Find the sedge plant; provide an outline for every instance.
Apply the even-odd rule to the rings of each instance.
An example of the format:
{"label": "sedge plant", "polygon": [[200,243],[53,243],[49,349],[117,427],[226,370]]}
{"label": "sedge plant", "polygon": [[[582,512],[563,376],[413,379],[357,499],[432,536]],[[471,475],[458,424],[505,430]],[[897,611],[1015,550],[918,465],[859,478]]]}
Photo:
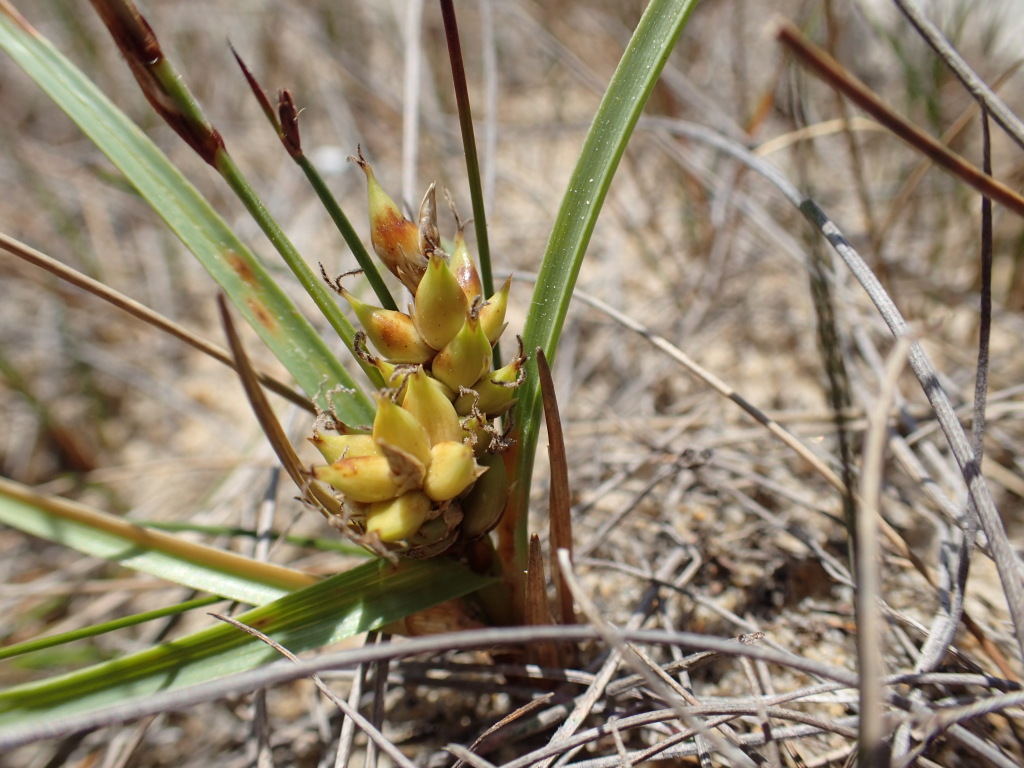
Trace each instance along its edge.
{"label": "sedge plant", "polygon": [[[231,157],[225,139],[206,117],[146,21],[128,0],[93,0],[151,106],[235,193],[365,374],[359,381],[337,359],[265,265],[142,131],[8,2],[0,0],[0,45],[104,154],[208,271],[232,307],[222,312],[231,342],[229,361],[238,370],[253,406],[306,504],[324,514],[334,528],[377,557],[323,581],[283,566],[272,566],[121,521],[112,515],[0,479],[0,521],[29,533],[193,588],[257,606],[237,618],[298,653],[368,630],[400,628],[405,618],[441,602],[477,595],[486,623],[525,621],[524,578],[529,552],[526,508],[542,413],[537,361],[554,359],[574,284],[612,178],[641,111],[692,10],[696,0],[651,0],[601,100],[553,226],[517,352],[503,361],[497,351],[507,303],[526,286],[492,283],[478,165],[452,2],[442,2],[463,131],[480,253],[479,268],[468,250],[460,218],[450,242],[440,235],[436,187],[428,188],[415,222],[407,219],[377,182],[372,167],[358,147],[352,158],[366,174],[373,252],[414,298],[403,312],[346,217],[302,149],[295,98],[285,91],[275,112],[245,65],[242,69],[289,154],[307,175],[376,295],[377,304],[365,303],[351,291],[350,276],[323,275],[300,254]],[[70,722],[111,705],[253,668],[276,657],[264,644],[230,626],[222,625],[73,673],[0,691],[0,744],[25,743],[57,717]],[[293,378],[318,418],[309,435],[324,463],[302,468],[281,435],[231,323],[236,312],[249,324]],[[43,638],[3,650],[6,657],[81,638]],[[85,631],[93,635],[154,617],[148,614]],[[506,606],[488,614],[487,601]]]}

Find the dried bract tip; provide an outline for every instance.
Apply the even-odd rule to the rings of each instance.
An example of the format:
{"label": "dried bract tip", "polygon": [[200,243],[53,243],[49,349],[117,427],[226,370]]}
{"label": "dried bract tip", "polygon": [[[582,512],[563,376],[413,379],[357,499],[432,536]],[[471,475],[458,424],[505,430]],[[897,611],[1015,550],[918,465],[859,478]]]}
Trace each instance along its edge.
{"label": "dried bract tip", "polygon": [[436,201],[436,185],[432,182],[429,186],[421,202],[419,213],[418,240],[419,250],[425,257],[429,257],[434,251],[440,247],[440,233],[437,226]]}
{"label": "dried bract tip", "polygon": [[278,107],[278,114],[280,122],[279,130],[283,144],[291,156],[296,159],[303,156],[298,120],[299,111],[296,107],[292,93],[285,88],[279,92]]}

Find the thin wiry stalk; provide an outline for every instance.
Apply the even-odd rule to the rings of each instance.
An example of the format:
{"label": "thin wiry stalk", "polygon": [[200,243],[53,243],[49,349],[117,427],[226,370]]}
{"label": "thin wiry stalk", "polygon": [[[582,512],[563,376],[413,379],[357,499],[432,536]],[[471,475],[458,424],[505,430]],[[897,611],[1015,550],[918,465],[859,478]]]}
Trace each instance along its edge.
{"label": "thin wiry stalk", "polygon": [[[980,296],[978,357],[972,418],[971,444],[980,469],[984,451],[984,436],[988,387],[989,351],[991,327],[992,295],[991,291],[993,234],[992,229],[992,203],[986,195],[981,199],[981,287]],[[964,522],[963,530],[958,530],[952,546],[956,559],[955,564],[950,566],[949,598],[940,604],[949,615],[938,617],[936,631],[930,633],[928,641],[923,648],[915,671],[931,671],[941,664],[951,643],[962,613],[971,559],[978,529],[977,516],[969,515]],[[983,169],[988,175],[992,174],[989,126],[985,106],[981,104]]]}
{"label": "thin wiry stalk", "polygon": [[976,100],[986,108],[993,120],[1024,150],[1024,122],[1011,111],[1002,100],[970,67],[940,31],[926,16],[916,0],[893,0],[925,41],[930,45],[941,60],[950,68]]}
{"label": "thin wiry stalk", "polygon": [[899,377],[904,367],[910,340],[904,338],[899,340],[890,354],[884,378],[880,383],[880,396],[869,414],[869,427],[865,435],[858,507],[855,522],[855,563],[856,575],[855,612],[857,619],[857,638],[859,711],[861,719],[858,735],[859,758],[865,766],[884,765],[888,758],[884,724],[883,685],[885,641],[884,628],[879,606],[881,595],[881,550],[878,532],[884,477],[885,446],[888,441],[889,415]]}
{"label": "thin wiry stalk", "polygon": [[[313,674],[309,677],[323,695],[329,700],[367,735],[371,743],[378,747],[396,763],[403,768],[416,768],[415,764],[400,751],[395,744],[384,736],[381,731],[362,716],[357,709],[336,695],[317,674]],[[211,613],[214,618],[229,624],[264,642],[292,662],[298,662],[299,658],[279,643],[257,629],[244,624],[227,616]]]}
{"label": "thin wiry stalk", "polygon": [[245,393],[265,435],[272,446],[282,465],[306,500],[326,516],[344,519],[340,502],[308,475],[275,414],[257,384],[247,357],[230,315],[226,301],[222,295],[217,300],[221,318]]}
{"label": "thin wiry stalk", "polygon": [[852,559],[856,559],[856,548],[855,523],[857,503],[854,494],[854,479],[853,452],[850,435],[846,425],[846,415],[853,403],[850,380],[844,353],[844,342],[839,330],[833,293],[834,278],[830,262],[826,257],[819,242],[811,242],[807,268],[810,291],[815,314],[818,349],[827,379],[826,396],[833,411],[840,477],[842,482],[841,497]]}
{"label": "thin wiry stalk", "polygon": [[291,93],[287,90],[280,91],[278,109],[276,113],[266,94],[247,65],[232,45],[231,51],[253,94],[278,136],[288,154],[301,169],[348,246],[381,304],[386,309],[397,310],[396,305],[375,263],[323,178],[302,150],[298,119],[299,111],[296,107]]}
{"label": "thin wiry stalk", "polygon": [[1006,185],[991,178],[889,108],[877,95],[829,56],[806,39],[795,26],[787,23],[779,29],[778,38],[818,75],[912,147],[983,194],[990,195],[993,199],[1019,215],[1024,217],[1024,198]]}
{"label": "thin wiry stalk", "polygon": [[[982,196],[981,204],[980,293],[978,356],[975,387],[971,442],[980,467],[984,454],[984,442],[989,365],[992,317],[993,224],[992,201],[986,196]],[[992,176],[991,141],[987,108],[983,106],[981,111],[983,170],[987,175]]]}
{"label": "thin wiry stalk", "polygon": [[[377,661],[432,653],[545,641],[574,642],[600,639],[603,634],[593,626],[569,626],[517,627],[490,628],[412,638],[403,641],[330,653],[294,664],[274,664],[183,689],[156,693],[127,707],[115,705],[6,731],[0,737],[0,750],[12,749],[41,739],[58,738],[89,729],[133,721],[141,717],[167,710],[179,710],[198,704],[306,677],[313,673]],[[687,632],[617,629],[621,639],[626,642],[659,645],[671,645],[694,650],[716,650],[728,656],[743,655],[837,682],[854,689],[857,684],[856,674],[846,669],[813,659],[754,645],[744,645],[728,639]]]}
{"label": "thin wiry stalk", "polygon": [[481,29],[480,36],[483,58],[484,117],[482,122],[484,135],[483,143],[482,182],[484,209],[493,210],[497,172],[497,143],[499,124],[498,97],[499,93],[497,48],[494,18],[494,0],[479,0],[481,16]]}
{"label": "thin wiry stalk", "polygon": [[171,606],[123,617],[118,619],[28,641],[0,648],[0,660],[64,644],[151,621],[164,617],[176,615],[223,601],[222,597],[214,595],[190,600]]}
{"label": "thin wiry stalk", "polygon": [[[236,365],[227,350],[204,339],[164,316],[101,282],[94,279],[0,232],[0,248],[55,275],[66,282],[82,289],[202,352],[233,369]],[[316,412],[311,402],[286,384],[265,372],[257,371],[256,375],[262,385],[311,413]]]}
{"label": "thin wiry stalk", "polygon": [[452,73],[452,81],[457,104],[467,170],[467,176],[471,197],[481,281],[486,296],[494,295],[494,287],[485,208],[481,182],[481,176],[467,82],[454,4],[453,0],[440,0],[440,4]]}
{"label": "thin wiry stalk", "polygon": [[[1013,622],[1017,647],[1024,656],[1024,589],[1021,585],[1021,571],[1020,564],[1010,546],[1004,527],[989,490],[981,474],[964,430],[929,358],[920,343],[913,342],[908,358],[911,368],[919,382],[952,451],[981,520],[981,524],[990,545]],[[906,335],[909,329],[906,321],[874,274],[831,219],[813,201],[806,197],[778,170],[743,146],[699,125],[676,120],[650,120],[670,131],[708,144],[746,164],[775,186],[829,242],[868,295],[895,339]]]}

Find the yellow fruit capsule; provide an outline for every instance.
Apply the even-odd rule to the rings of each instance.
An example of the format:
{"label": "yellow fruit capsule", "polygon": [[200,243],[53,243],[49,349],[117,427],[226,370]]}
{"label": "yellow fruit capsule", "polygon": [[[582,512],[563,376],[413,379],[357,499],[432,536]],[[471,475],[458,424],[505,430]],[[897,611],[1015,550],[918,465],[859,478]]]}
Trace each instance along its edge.
{"label": "yellow fruit capsule", "polygon": [[355,433],[351,434],[323,434],[316,432],[309,440],[320,452],[324,459],[329,463],[333,463],[341,459],[360,456],[376,455],[380,453],[371,435]]}
{"label": "yellow fruit capsule", "polygon": [[491,345],[484,332],[482,325],[470,315],[456,336],[436,355],[431,366],[432,375],[447,385],[457,393],[461,387],[469,388],[490,370],[491,356]]}
{"label": "yellow fruit capsule", "polygon": [[380,185],[376,178],[371,165],[366,161],[359,148],[357,155],[348,159],[358,164],[367,177],[369,207],[371,226],[371,243],[382,263],[413,293],[426,267],[426,257],[419,251],[420,231],[417,225],[405,218],[400,209]]}
{"label": "yellow fruit capsule", "polygon": [[401,541],[414,535],[426,521],[432,506],[430,499],[421,491],[412,491],[395,498],[370,505],[366,514],[366,534],[376,533],[380,540],[387,543]]}
{"label": "yellow fruit capsule", "polygon": [[417,488],[422,480],[422,474],[418,479],[415,474],[401,475],[393,471],[387,457],[380,455],[363,456],[343,458],[329,465],[312,468],[315,479],[328,483],[352,501],[368,503],[387,500]]}
{"label": "yellow fruit capsule", "polygon": [[471,257],[463,233],[463,228],[459,226],[454,239],[454,245],[450,260],[450,268],[456,280],[470,305],[476,300],[483,297],[483,291],[480,277]]}
{"label": "yellow fruit capsule", "polygon": [[427,269],[416,291],[413,318],[422,337],[433,349],[440,350],[458,333],[465,321],[468,305],[465,297],[442,252],[434,251],[430,257]]}
{"label": "yellow fruit capsule", "polygon": [[473,391],[464,392],[456,398],[455,409],[460,416],[467,416],[473,413],[474,408],[491,418],[506,412],[515,402],[516,390],[526,375],[523,366],[525,359],[518,355],[512,362],[500,369],[484,376],[469,389]]}
{"label": "yellow fruit capsule", "polygon": [[411,317],[401,312],[376,307],[361,301],[344,288],[340,288],[341,295],[348,301],[364,329],[368,338],[381,355],[391,363],[422,364],[430,361],[435,354],[435,350],[424,341]]}
{"label": "yellow fruit capsule", "polygon": [[385,455],[390,455],[388,449],[401,451],[417,460],[423,467],[427,467],[431,460],[429,435],[414,415],[386,397],[378,395],[376,398],[378,407],[373,426],[372,438]]}
{"label": "yellow fruit capsule", "polygon": [[423,489],[427,496],[434,501],[439,502],[451,499],[466,490],[486,469],[477,465],[473,449],[462,442],[447,441],[434,445],[431,450],[431,461],[424,480]]}
{"label": "yellow fruit capsule", "polygon": [[479,310],[479,320],[490,343],[493,344],[497,341],[504,329],[508,298],[512,279],[510,275],[501,287]]}
{"label": "yellow fruit capsule", "polygon": [[485,475],[478,481],[461,501],[463,514],[462,529],[463,536],[469,540],[486,534],[498,523],[507,502],[510,488],[504,458],[501,454],[492,454],[481,458],[481,463],[487,470]]}
{"label": "yellow fruit capsule", "polygon": [[404,398],[401,406],[413,415],[425,430],[429,438],[431,446],[448,441],[462,442],[462,432],[459,417],[451,401],[446,396],[441,387],[448,388],[428,375],[422,367],[407,377]]}

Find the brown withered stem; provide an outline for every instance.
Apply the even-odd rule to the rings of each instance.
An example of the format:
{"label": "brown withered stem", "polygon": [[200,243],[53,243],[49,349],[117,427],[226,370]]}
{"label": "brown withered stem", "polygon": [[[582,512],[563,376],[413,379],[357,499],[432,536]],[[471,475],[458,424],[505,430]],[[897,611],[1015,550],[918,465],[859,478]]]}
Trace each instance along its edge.
{"label": "brown withered stem", "polygon": [[[547,595],[542,551],[538,534],[532,534],[530,538],[525,590],[525,624],[529,626],[540,626],[552,624],[553,622]],[[557,668],[560,663],[557,645],[549,642],[538,642],[526,646],[527,661],[542,667]]]}
{"label": "brown withered stem", "polygon": [[571,559],[573,548],[567,458],[552,376],[542,349],[537,347],[536,358],[548,436],[550,464],[549,519],[550,530],[549,539],[552,575],[555,584],[557,599],[557,616],[559,624],[568,625],[576,623],[572,595],[557,562],[557,552],[561,549],[567,550]]}
{"label": "brown withered stem", "polygon": [[165,56],[153,30],[131,0],[91,0],[93,6],[110,32],[117,46],[124,56],[146,99],[171,128],[209,164],[214,165],[217,153],[225,147],[222,137],[204,117],[196,104],[167,65]]}
{"label": "brown withered stem", "polygon": [[1024,217],[1024,198],[1002,183],[992,178],[896,113],[872,91],[834,59],[807,39],[795,26],[788,22],[779,27],[778,40],[799,59],[801,63],[830,85],[838,90],[898,137],[940,166],[980,192]]}

